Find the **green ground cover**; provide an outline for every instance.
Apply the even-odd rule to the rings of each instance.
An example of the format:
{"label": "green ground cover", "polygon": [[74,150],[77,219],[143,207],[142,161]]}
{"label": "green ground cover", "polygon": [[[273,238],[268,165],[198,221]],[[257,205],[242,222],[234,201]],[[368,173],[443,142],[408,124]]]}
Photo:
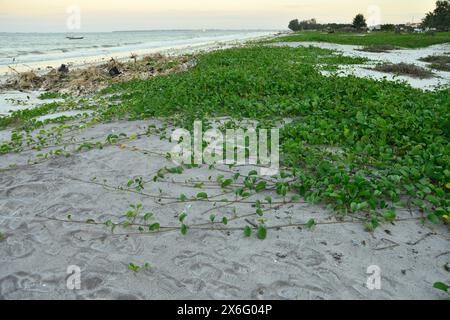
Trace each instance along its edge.
{"label": "green ground cover", "polygon": [[120,100],[132,119],[146,117],[169,117],[174,123],[189,128],[196,118],[207,122],[211,117],[222,116],[258,119],[264,125],[285,117],[295,119],[281,131],[282,164],[297,176],[296,182],[286,186],[310,201],[325,203],[342,214],[362,214],[369,217],[366,229],[371,230],[377,227],[380,219],[395,219],[395,207],[402,206],[419,209],[431,222],[438,223],[448,215],[450,182],[449,162],[450,158],[449,137],[450,133],[449,88],[427,93],[403,83],[372,80],[354,77],[323,76],[317,71],[325,65],[361,63],[360,59],[333,56],[330,51],[313,48],[295,48],[250,47],[233,49],[206,54],[198,58],[196,67],[186,72],[145,80],[136,80],[111,86],[104,93],[113,94],[112,100]]}
{"label": "green ground cover", "polygon": [[406,48],[422,48],[432,45],[450,42],[450,32],[437,32],[433,34],[419,33],[405,33],[383,32],[376,32],[364,34],[354,33],[343,33],[339,32],[335,33],[329,33],[317,31],[305,31],[275,38],[269,41],[272,42],[292,42],[315,41],[342,44],[367,46],[378,45],[389,45]]}

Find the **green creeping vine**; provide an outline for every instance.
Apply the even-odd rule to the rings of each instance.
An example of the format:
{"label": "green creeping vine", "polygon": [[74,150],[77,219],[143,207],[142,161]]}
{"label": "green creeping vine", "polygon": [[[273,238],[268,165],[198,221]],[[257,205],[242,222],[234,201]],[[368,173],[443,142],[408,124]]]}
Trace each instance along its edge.
{"label": "green creeping vine", "polygon": [[379,213],[389,219],[393,219],[395,208],[399,206],[420,210],[425,218],[434,223],[446,222],[449,213],[450,165],[450,99],[450,89],[445,88],[432,92],[415,89],[404,83],[332,75],[326,78],[319,73],[322,64],[362,63],[357,60],[336,55],[330,51],[314,48],[279,48],[255,46],[214,52],[200,57],[197,66],[187,72],[143,81],[139,80],[114,85],[104,91],[118,96],[130,112],[143,116],[167,116],[176,124],[190,129],[195,119],[206,121],[212,117],[228,116],[235,119],[251,118],[267,126],[283,118],[294,120],[281,129],[281,158],[285,167],[298,179],[290,188],[309,201],[326,203],[342,215],[361,212],[374,216],[365,228],[372,230],[378,226]]}

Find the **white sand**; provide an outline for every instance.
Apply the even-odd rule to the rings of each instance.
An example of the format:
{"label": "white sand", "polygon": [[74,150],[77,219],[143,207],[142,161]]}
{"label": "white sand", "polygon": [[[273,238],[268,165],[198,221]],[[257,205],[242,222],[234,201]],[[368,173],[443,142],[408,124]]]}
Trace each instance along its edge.
{"label": "white sand", "polygon": [[[362,48],[362,46],[336,44],[321,42],[279,42],[271,45],[280,46],[298,47],[303,46],[313,46],[325,49],[336,50],[345,56],[356,57],[364,57],[370,59],[370,63],[363,65],[350,65],[340,66],[339,75],[345,76],[348,75],[354,75],[358,77],[364,77],[376,79],[382,79],[406,81],[413,87],[429,90],[433,90],[440,86],[450,84],[450,72],[432,70],[435,75],[433,78],[426,79],[422,79],[405,76],[398,76],[391,74],[368,69],[381,62],[385,62],[397,64],[402,62],[412,64],[426,68],[430,64],[419,60],[430,55],[443,55],[450,52],[450,44],[443,44],[430,46],[425,48],[413,49],[407,49],[395,50],[383,53],[377,53],[365,52],[357,50]],[[324,76],[330,74],[329,72],[323,72]]]}
{"label": "white sand", "polygon": [[26,92],[18,91],[9,91],[5,92],[0,92],[0,116],[9,114],[13,111],[21,110],[40,105],[46,103],[51,102],[57,100],[41,100],[37,97],[44,92],[42,91],[30,91]]}
{"label": "white sand", "polygon": [[[100,186],[75,180],[89,181],[95,176],[100,183],[104,178],[113,186],[123,185],[133,177],[142,176],[149,181],[158,169],[174,165],[161,156],[130,150],[131,146],[160,151],[169,151],[173,145],[156,135],[126,142],[127,148],[113,146],[75,153],[68,158],[60,157],[35,165],[27,165],[27,161],[46,150],[0,156],[0,168],[16,164],[19,168],[0,172],[0,231],[7,236],[0,244],[0,298],[7,299],[291,299],[440,299],[446,296],[431,287],[435,281],[449,281],[449,274],[443,267],[450,259],[448,232],[444,227],[425,227],[416,221],[407,221],[384,225],[372,235],[363,231],[363,226],[358,223],[320,225],[313,231],[295,228],[269,231],[266,241],[244,238],[242,231],[190,230],[185,237],[178,231],[153,235],[111,237],[107,227],[49,221],[35,215],[65,219],[69,213],[74,221],[93,218],[97,221],[122,221],[129,204],[142,203],[145,211],[152,211],[160,225],[179,225],[177,218],[186,204],[166,204],[169,200],[159,201],[137,194],[107,190]],[[157,194],[160,187],[162,196],[196,195],[201,190],[170,181],[183,182],[190,179],[207,180],[223,173],[204,167],[185,171],[182,175],[168,175],[165,182],[147,182],[144,193]],[[265,215],[269,226],[291,223],[303,223],[314,217],[318,223],[335,221],[324,207],[301,203],[288,205]],[[145,131],[150,121],[105,123],[67,136],[65,141],[73,135],[79,140],[103,141],[109,133],[139,133]],[[209,213],[200,215],[205,209],[212,208],[212,204],[194,202],[188,212],[187,224],[208,222]],[[66,271],[69,264],[81,267],[81,291],[71,291],[66,288]],[[365,271],[371,264],[381,267],[381,290],[370,290],[365,287],[368,276]],[[233,217],[233,206],[238,215],[256,212],[248,203],[212,210],[220,221],[222,216]],[[126,268],[130,262],[137,264],[152,263],[152,269],[135,273]],[[418,217],[415,213],[399,210],[399,218]],[[228,227],[242,228],[247,222],[240,220],[229,223]],[[208,189],[209,196],[221,192],[217,189]],[[267,192],[252,198],[264,199]],[[248,219],[255,223],[257,216],[253,215]],[[270,192],[276,201],[282,200]]]}

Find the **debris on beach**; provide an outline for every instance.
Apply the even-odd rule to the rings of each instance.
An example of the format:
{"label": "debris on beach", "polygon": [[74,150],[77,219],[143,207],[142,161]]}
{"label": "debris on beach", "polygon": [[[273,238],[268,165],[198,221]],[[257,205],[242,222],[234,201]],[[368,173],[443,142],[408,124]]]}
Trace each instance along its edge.
{"label": "debris on beach", "polygon": [[15,85],[20,88],[23,89],[36,89],[40,87],[42,83],[42,79],[33,71],[28,71],[26,72],[18,73],[17,77],[14,81]]}
{"label": "debris on beach", "polygon": [[146,79],[154,76],[186,71],[195,64],[192,56],[186,56],[170,57],[159,54],[145,55],[140,60],[136,55],[132,55],[129,61],[121,62],[113,58],[107,63],[95,65],[74,69],[70,69],[68,64],[63,64],[57,68],[50,68],[48,72],[44,74],[40,74],[34,71],[19,72],[11,67],[11,70],[15,72],[13,77],[7,80],[4,84],[0,84],[0,90],[41,90],[79,95],[92,93],[107,86],[111,82],[117,82],[128,81],[134,79]]}
{"label": "debris on beach", "polygon": [[67,65],[63,64],[58,68],[58,72],[63,73],[68,73],[69,71],[69,69]]}
{"label": "debris on beach", "polygon": [[121,73],[117,67],[115,66],[113,67],[109,70],[109,72],[110,76],[114,77],[120,75]]}
{"label": "debris on beach", "polygon": [[430,71],[419,66],[413,65],[415,64],[401,63],[396,64],[390,63],[383,63],[385,64],[380,64],[375,67],[374,70],[389,73],[393,73],[399,75],[405,75],[422,79],[430,78],[433,77],[433,73]]}

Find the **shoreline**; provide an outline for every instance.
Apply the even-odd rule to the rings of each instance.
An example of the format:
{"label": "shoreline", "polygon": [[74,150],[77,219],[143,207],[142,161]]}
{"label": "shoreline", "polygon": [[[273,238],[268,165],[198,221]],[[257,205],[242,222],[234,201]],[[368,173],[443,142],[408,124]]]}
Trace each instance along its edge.
{"label": "shoreline", "polygon": [[228,40],[214,40],[197,43],[174,45],[152,48],[143,49],[128,51],[121,51],[102,54],[84,57],[50,60],[12,65],[0,65],[0,84],[12,77],[15,73],[11,68],[18,72],[22,72],[33,71],[40,75],[44,74],[52,69],[57,68],[63,64],[67,65],[74,70],[91,66],[96,66],[100,64],[106,63],[112,58],[118,61],[122,62],[130,60],[130,56],[134,54],[141,57],[146,55],[155,54],[160,54],[168,56],[179,56],[185,54],[191,54],[204,51],[208,51],[241,45],[249,41],[257,41],[270,39],[283,31],[275,31],[263,35],[239,38]]}

